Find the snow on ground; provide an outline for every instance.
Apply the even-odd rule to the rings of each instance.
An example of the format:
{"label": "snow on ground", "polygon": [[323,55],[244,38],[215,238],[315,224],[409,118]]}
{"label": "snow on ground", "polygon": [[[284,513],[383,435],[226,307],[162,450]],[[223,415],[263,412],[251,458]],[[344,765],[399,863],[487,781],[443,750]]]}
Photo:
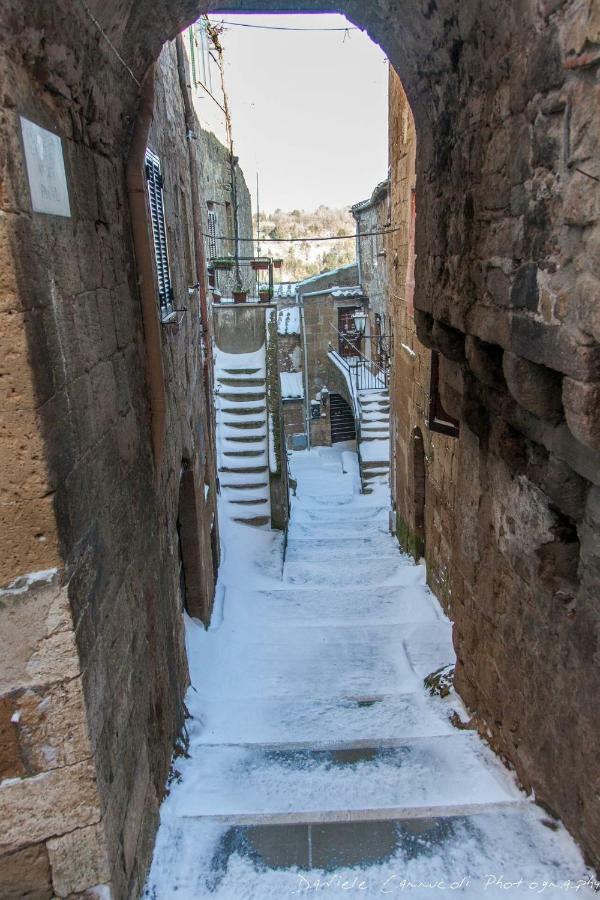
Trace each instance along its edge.
{"label": "snow on ground", "polygon": [[303,376],[303,372],[280,372],[281,392],[282,400],[291,399],[303,399],[304,395]]}
{"label": "snow on ground", "polygon": [[519,791],[514,779],[476,734],[451,727],[450,712],[465,713],[457,698],[433,698],[424,690],[422,677],[453,661],[450,623],[425,583],[425,571],[402,552],[386,530],[388,495],[384,485],[374,485],[372,494],[360,496],[356,457],[345,445],[294,453],[291,468],[298,483],[285,554],[283,534],[238,525],[223,515],[223,558],[217,594],[218,604],[209,631],[189,618],[185,626],[192,684],[188,694],[189,757],[176,759],[161,819],[146,895],[153,900],[274,900],[299,894],[360,897],[401,896],[422,900],[450,891],[467,900],[504,896],[592,896],[581,855],[566,831]]}

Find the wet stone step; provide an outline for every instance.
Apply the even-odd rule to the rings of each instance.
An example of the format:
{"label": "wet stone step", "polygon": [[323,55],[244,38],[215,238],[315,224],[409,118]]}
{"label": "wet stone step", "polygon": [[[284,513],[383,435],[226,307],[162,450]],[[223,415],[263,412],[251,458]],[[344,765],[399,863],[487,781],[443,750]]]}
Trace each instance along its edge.
{"label": "wet stone step", "polygon": [[[591,879],[575,849],[566,842],[563,828],[558,828],[543,812],[532,805],[503,811],[415,820],[399,818],[331,823],[310,822],[277,825],[210,823],[200,820],[174,821],[171,826],[174,844],[185,857],[196,861],[195,871],[177,865],[178,854],[152,871],[149,886],[157,886],[159,898],[186,892],[198,899],[227,900],[243,896],[255,900],[279,900],[288,896],[413,897],[420,900],[439,895],[459,896],[464,900],[480,900],[484,897],[534,896],[536,884],[540,895],[556,900],[569,894],[591,898],[594,893],[583,883]],[[522,882],[522,887],[505,888]]]}

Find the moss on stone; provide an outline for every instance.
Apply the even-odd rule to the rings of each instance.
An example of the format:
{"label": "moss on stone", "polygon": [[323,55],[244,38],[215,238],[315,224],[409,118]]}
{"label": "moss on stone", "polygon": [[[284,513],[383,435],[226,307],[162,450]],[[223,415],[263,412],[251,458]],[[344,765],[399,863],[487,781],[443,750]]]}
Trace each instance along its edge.
{"label": "moss on stone", "polygon": [[423,539],[419,537],[412,531],[407,523],[398,514],[396,532],[398,540],[402,548],[414,558],[417,562],[424,555],[425,547]]}

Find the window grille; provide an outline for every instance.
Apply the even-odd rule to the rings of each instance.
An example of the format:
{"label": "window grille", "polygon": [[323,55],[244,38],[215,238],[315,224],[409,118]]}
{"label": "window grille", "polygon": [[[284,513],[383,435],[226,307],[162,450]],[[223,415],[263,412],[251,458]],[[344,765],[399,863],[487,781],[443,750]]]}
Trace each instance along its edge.
{"label": "window grille", "polygon": [[174,313],[173,300],[173,291],[171,281],[168,254],[167,237],[164,212],[163,182],[159,157],[147,148],[145,156],[145,170],[151,219],[159,295],[160,316],[162,321],[169,319]]}

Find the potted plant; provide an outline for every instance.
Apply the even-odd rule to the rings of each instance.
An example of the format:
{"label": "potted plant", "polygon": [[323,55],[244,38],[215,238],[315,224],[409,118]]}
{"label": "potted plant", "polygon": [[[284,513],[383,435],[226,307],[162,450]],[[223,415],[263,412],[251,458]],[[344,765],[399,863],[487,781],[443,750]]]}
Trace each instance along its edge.
{"label": "potted plant", "polygon": [[218,304],[221,302],[221,298],[222,296],[220,291],[218,290],[213,290],[212,294],[213,302],[214,303]]}
{"label": "potted plant", "polygon": [[268,272],[269,266],[269,260],[257,258],[251,260],[251,266],[254,271],[262,271],[267,270]]}
{"label": "potted plant", "polygon": [[223,257],[212,260],[212,267],[216,270],[224,270],[229,271],[233,268],[234,262],[233,258],[227,257]]}
{"label": "potted plant", "polygon": [[283,259],[274,259],[273,262],[273,267],[276,269],[281,269],[283,265]]}
{"label": "potted plant", "polygon": [[237,289],[232,290],[232,294],[234,303],[244,303],[247,301],[248,291],[244,289],[240,288],[235,288]]}
{"label": "potted plant", "polygon": [[271,299],[271,293],[269,288],[261,287],[259,290],[259,298],[260,302],[269,302]]}

